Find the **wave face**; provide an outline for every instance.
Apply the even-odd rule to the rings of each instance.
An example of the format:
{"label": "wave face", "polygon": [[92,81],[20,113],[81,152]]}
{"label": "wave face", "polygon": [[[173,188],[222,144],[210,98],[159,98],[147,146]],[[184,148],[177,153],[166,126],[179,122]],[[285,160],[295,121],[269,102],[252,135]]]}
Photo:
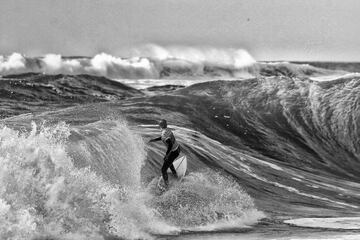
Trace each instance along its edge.
{"label": "wave face", "polygon": [[359,96],[360,86],[359,78],[345,79],[329,82],[317,82],[300,80],[283,77],[279,78],[261,79],[233,82],[226,82],[220,81],[195,85],[179,91],[191,97],[192,101],[198,103],[205,100],[204,105],[207,109],[201,109],[201,113],[205,113],[224,129],[240,137],[243,144],[255,149],[263,154],[285,162],[290,162],[295,165],[305,165],[314,169],[326,169],[330,172],[342,172],[347,176],[357,178],[359,166],[358,160],[360,151],[358,140],[360,125],[359,107],[360,100]]}
{"label": "wave face", "polygon": [[[1,111],[9,112],[17,103],[28,107],[16,111],[11,117],[1,119],[0,134],[0,239],[48,238],[53,239],[112,239],[116,237],[130,239],[147,239],[196,231],[212,232],[219,231],[266,231],[267,226],[278,226],[280,231],[293,231],[285,225],[276,225],[284,219],[301,218],[301,225],[308,225],[307,218],[330,217],[334,223],[338,217],[355,216],[360,207],[359,161],[360,157],[360,76],[341,70],[332,71],[312,66],[281,62],[283,63],[257,63],[251,70],[255,78],[241,80],[201,82],[187,87],[156,88],[156,94],[134,89],[107,78],[88,75],[64,75],[32,74],[3,76],[0,82],[9,95],[3,95]],[[160,135],[156,122],[161,118],[167,119],[181,145],[182,153],[188,157],[188,175],[178,184],[163,194],[159,194],[155,185],[160,173],[165,147],[160,143],[147,143],[149,139]]]}

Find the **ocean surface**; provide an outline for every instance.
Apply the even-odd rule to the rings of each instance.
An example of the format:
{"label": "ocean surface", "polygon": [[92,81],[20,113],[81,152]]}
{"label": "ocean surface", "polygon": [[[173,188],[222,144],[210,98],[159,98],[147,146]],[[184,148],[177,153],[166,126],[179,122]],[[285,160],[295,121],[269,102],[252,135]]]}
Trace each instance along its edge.
{"label": "ocean surface", "polygon": [[[312,62],[256,62],[245,50],[193,49],[160,50],[155,57],[147,56],[121,58],[102,53],[93,57],[65,57],[53,54],[30,58],[17,53],[0,58],[0,239],[251,239],[309,240],[314,239],[360,239],[360,73],[360,63]],[[149,139],[159,136],[160,131],[156,123],[163,118],[167,120],[188,160],[188,172],[184,179],[165,193],[159,194],[156,187],[156,180],[160,174],[165,148],[162,143],[148,143]]]}

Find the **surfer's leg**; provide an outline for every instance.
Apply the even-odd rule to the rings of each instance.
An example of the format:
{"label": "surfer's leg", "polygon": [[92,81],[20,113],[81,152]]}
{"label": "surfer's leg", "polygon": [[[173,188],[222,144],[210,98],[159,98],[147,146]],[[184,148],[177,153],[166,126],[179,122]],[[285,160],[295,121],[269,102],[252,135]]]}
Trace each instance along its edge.
{"label": "surfer's leg", "polygon": [[172,164],[179,155],[180,151],[180,146],[178,149],[173,152],[171,152],[171,153],[168,160],[171,161],[170,170],[172,171],[173,175],[175,175],[177,178],[177,174],[176,169],[175,169],[173,164]]}
{"label": "surfer's leg", "polygon": [[165,185],[168,186],[168,177],[167,170],[170,166],[170,163],[172,166],[172,162],[171,162],[167,160],[168,161],[164,161],[161,171],[162,171],[162,175],[164,180]]}
{"label": "surfer's leg", "polygon": [[177,176],[176,171],[172,163],[174,162],[174,161],[178,156],[180,151],[178,150],[175,151],[170,153],[169,157],[164,162],[164,163],[161,170],[162,170],[162,175],[166,186],[167,184],[168,186],[168,178],[167,169],[170,168],[173,174]]}

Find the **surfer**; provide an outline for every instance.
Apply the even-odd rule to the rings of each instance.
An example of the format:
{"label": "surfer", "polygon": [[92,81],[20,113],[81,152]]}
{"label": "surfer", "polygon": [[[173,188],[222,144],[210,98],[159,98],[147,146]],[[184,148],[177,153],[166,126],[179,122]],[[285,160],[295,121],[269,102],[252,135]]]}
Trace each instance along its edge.
{"label": "surfer", "polygon": [[164,157],[164,161],[163,165],[161,169],[162,173],[162,175],[165,185],[166,189],[168,186],[168,181],[167,168],[168,170],[168,167],[177,179],[177,175],[176,170],[173,165],[174,160],[179,156],[180,151],[180,147],[176,140],[172,131],[168,128],[167,127],[167,122],[164,118],[159,122],[159,126],[161,130],[161,136],[150,140],[148,143],[162,140],[162,141],[165,145],[168,148]]}

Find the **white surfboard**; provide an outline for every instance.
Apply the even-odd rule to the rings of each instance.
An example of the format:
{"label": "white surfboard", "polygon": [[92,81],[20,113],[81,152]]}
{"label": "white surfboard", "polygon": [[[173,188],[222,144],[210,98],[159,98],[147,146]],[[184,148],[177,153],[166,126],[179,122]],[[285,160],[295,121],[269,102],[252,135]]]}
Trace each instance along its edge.
{"label": "white surfboard", "polygon": [[[187,169],[187,158],[184,154],[183,156],[178,157],[173,163],[175,169],[177,173],[178,178],[175,178],[170,169],[170,168],[167,170],[169,183],[169,187],[171,187],[175,182],[180,181],[181,181],[184,176],[185,176]],[[158,181],[158,186],[161,190],[165,190],[164,185],[163,186],[164,182],[162,177],[161,175]]]}
{"label": "white surfboard", "polygon": [[[180,180],[185,176],[187,168],[187,158],[184,154],[183,156],[177,158],[173,163],[173,164],[178,176],[179,181]],[[170,167],[167,171],[168,173],[172,173],[170,169]]]}

